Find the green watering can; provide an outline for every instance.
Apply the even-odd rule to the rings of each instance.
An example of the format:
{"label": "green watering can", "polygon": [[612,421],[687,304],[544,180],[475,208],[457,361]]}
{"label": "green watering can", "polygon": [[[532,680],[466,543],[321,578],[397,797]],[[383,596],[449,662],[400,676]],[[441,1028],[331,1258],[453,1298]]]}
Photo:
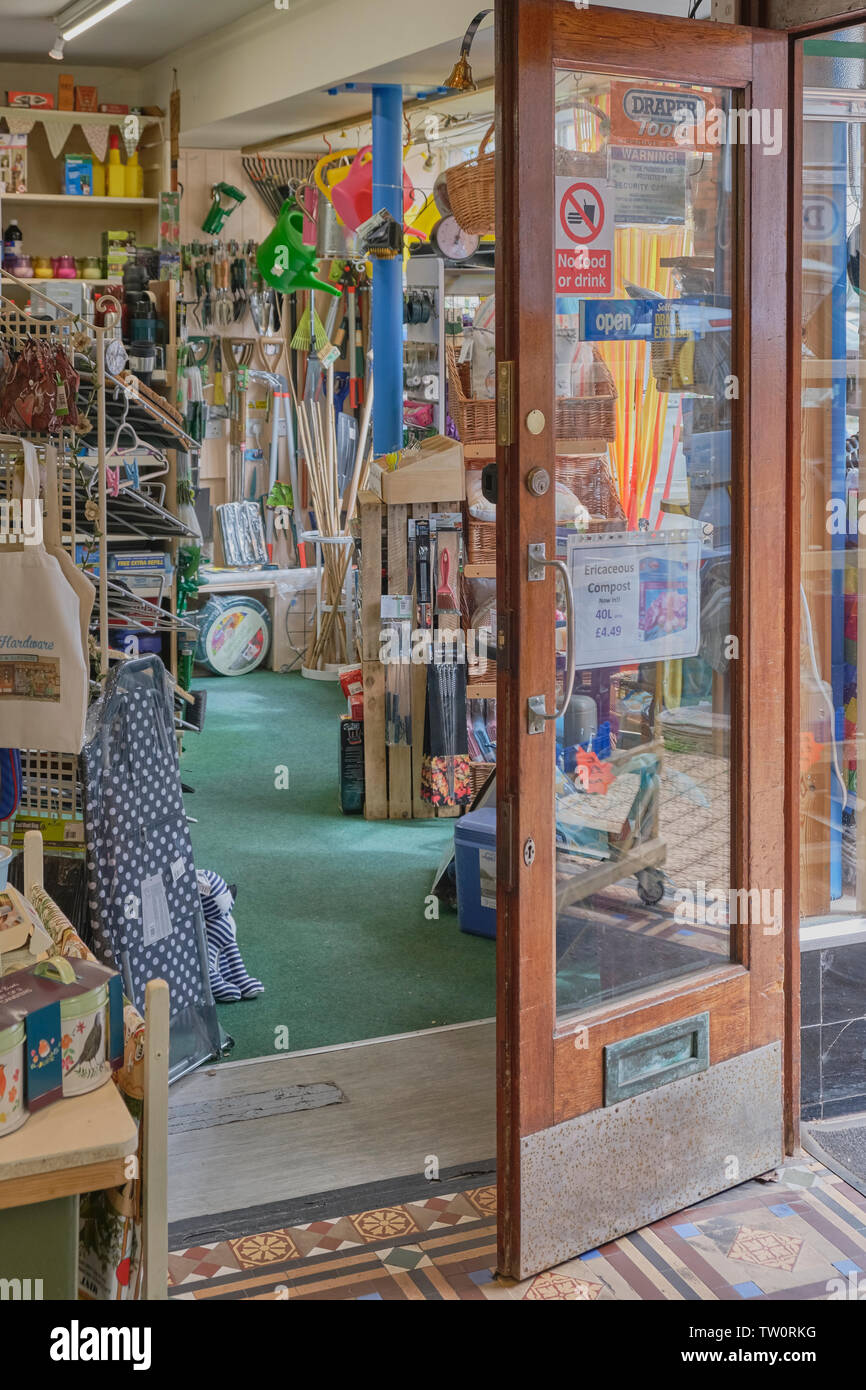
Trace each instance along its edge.
{"label": "green watering can", "polygon": [[322,291],[335,296],[341,293],[339,288],[318,278],[315,272],[318,268],[315,251],[303,242],[304,215],[292,198],[283,203],[275,227],[258,249],[256,258],[259,271],[267,284],[285,294],[299,290]]}

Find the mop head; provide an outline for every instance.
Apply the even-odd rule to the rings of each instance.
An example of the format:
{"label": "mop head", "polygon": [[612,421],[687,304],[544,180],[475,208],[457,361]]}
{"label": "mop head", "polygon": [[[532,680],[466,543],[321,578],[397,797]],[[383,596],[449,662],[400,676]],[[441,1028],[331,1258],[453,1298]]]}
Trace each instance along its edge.
{"label": "mop head", "polygon": [[224,879],[213,871],[197,871],[198,888],[205,922],[210,984],[215,1001],[226,1003],[253,998],[264,992],[264,984],[248,974],[237,945],[237,930],[232,913],[235,895]]}

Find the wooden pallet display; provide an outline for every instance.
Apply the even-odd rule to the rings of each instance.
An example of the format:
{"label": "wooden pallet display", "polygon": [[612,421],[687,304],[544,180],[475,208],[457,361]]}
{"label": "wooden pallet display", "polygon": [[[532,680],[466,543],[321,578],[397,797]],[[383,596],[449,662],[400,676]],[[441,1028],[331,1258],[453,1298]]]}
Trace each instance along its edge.
{"label": "wooden pallet display", "polygon": [[[435,511],[459,511],[459,501],[386,505],[374,493],[362,493],[359,502],[361,537],[361,648],[364,691],[365,779],[365,817],[372,820],[450,818],[460,814],[460,807],[436,809],[420,797],[426,700],[426,665],[413,665],[410,676],[412,741],[408,747],[385,747],[385,670],[379,658],[381,622],[383,528],[386,534],[385,564],[387,593],[396,595],[408,592],[408,519],[423,519]],[[440,616],[440,628],[458,629],[459,614]]]}

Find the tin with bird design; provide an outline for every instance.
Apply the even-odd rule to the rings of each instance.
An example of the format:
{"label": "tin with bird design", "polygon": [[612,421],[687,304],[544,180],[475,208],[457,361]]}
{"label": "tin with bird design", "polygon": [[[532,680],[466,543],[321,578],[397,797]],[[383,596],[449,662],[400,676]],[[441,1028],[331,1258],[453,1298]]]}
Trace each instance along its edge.
{"label": "tin with bird design", "polygon": [[0,1137],[9,1134],[20,1128],[28,1118],[28,1112],[24,1104],[24,1053],[25,1027],[23,1022],[19,1022],[0,1030]]}

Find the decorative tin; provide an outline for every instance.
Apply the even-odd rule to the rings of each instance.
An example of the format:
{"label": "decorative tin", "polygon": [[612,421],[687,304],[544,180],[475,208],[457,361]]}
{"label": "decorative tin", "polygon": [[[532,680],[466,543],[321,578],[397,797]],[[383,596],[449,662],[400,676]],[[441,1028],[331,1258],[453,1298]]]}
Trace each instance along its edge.
{"label": "decorative tin", "polygon": [[0,1137],[11,1133],[21,1127],[29,1116],[24,1103],[24,1048],[25,1030],[24,1023],[20,1022],[0,1032]]}
{"label": "decorative tin", "polygon": [[112,1069],[106,1054],[108,1023],[108,983],[104,982],[88,992],[62,1001],[61,1006],[62,1089],[64,1097],[79,1095],[96,1089],[110,1078]]}

